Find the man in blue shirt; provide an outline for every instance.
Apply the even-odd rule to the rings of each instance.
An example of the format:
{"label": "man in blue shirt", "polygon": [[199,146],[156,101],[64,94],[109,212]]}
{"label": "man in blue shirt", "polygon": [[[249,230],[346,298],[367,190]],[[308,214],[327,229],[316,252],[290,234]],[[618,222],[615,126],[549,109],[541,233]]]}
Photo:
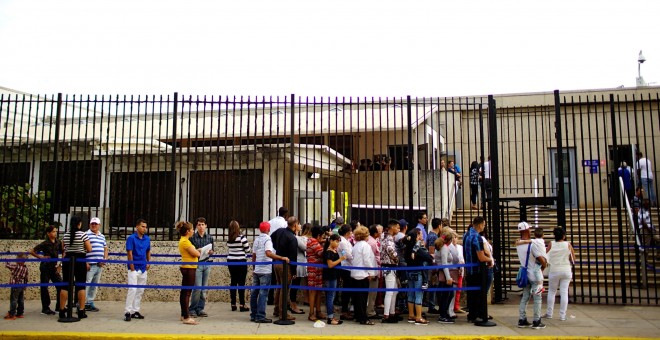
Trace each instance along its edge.
{"label": "man in blue shirt", "polygon": [[[127,281],[128,285],[145,285],[147,281],[147,272],[150,267],[146,262],[150,261],[150,239],[147,234],[147,222],[143,219],[137,219],[135,226],[135,233],[129,236],[126,241],[127,260],[136,262],[137,263],[128,262],[128,272]],[[144,292],[144,288],[137,288],[133,287],[128,289],[125,307],[125,312],[124,321],[131,321],[131,319],[145,319],[139,312],[142,296]]]}
{"label": "man in blue shirt", "polygon": [[[633,186],[631,172],[629,167],[628,167],[626,162],[622,162],[621,167],[618,168],[618,176],[622,178],[627,197],[629,200],[632,199],[633,193]],[[620,191],[616,190],[616,191],[612,193],[618,195]],[[618,181],[615,186],[617,189],[619,188]]]}
{"label": "man in blue shirt", "polygon": [[424,212],[418,212],[417,217],[418,225],[417,223],[416,229],[420,229],[423,239],[424,244],[426,244],[427,239],[428,235],[427,227],[426,226],[428,222],[428,218],[426,213]]}
{"label": "man in blue shirt", "polygon": [[465,263],[474,265],[466,267],[466,281],[468,287],[480,287],[480,290],[471,290],[467,291],[467,304],[469,309],[468,322],[473,322],[478,326],[495,326],[494,322],[489,322],[486,307],[488,286],[486,288],[487,280],[482,280],[482,271],[486,271],[491,262],[491,258],[484,253],[483,240],[479,233],[485,229],[485,218],[478,216],[473,219],[472,225],[465,234],[463,238],[463,247]]}

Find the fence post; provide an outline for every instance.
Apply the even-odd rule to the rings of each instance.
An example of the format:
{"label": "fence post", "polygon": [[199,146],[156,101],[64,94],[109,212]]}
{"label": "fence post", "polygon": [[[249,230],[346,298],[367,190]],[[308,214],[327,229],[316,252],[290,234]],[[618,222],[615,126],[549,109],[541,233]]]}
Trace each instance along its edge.
{"label": "fence post", "polygon": [[[622,204],[625,204],[621,198],[620,201],[617,205],[617,218],[619,245],[619,254],[620,266],[619,264],[621,278],[620,280],[622,292],[623,305],[627,303],[626,281],[624,261],[624,242],[622,214]],[[616,170],[620,161],[617,140],[616,122],[614,102],[614,94],[610,93],[609,98],[610,102],[612,138],[612,147],[613,151],[612,155],[612,159],[614,163],[614,174],[617,175],[612,177],[612,182],[617,184],[612,187],[619,187],[618,173]],[[616,193],[612,191],[612,198],[617,197]],[[623,197],[622,195],[618,195],[618,197]]]}
{"label": "fence post", "polygon": [[290,98],[291,102],[290,135],[290,158],[289,177],[290,181],[289,194],[289,201],[288,205],[291,209],[291,215],[300,216],[299,212],[294,211],[294,209],[297,205],[294,203],[295,197],[294,191],[295,185],[294,177],[295,173],[294,169],[295,165],[295,155],[294,140],[295,132],[294,134],[295,122],[295,95],[291,93]]}
{"label": "fence post", "polygon": [[555,135],[557,147],[557,173],[558,177],[557,200],[557,221],[559,226],[566,230],[565,202],[564,195],[564,180],[563,157],[562,135],[562,131],[560,103],[559,90],[554,90],[555,118],[555,128],[556,130]]}
{"label": "fence post", "polygon": [[[174,92],[174,96],[173,121],[172,144],[171,166],[172,180],[174,181],[173,185],[176,193],[176,189],[180,187],[178,178],[176,175],[176,156],[177,142],[176,144],[177,136],[177,130],[178,108],[178,92]],[[168,236],[170,241],[174,239],[174,228],[168,228]],[[175,221],[171,221],[173,226]]]}
{"label": "fence post", "polygon": [[[280,319],[275,321],[274,320],[274,324],[281,325],[292,325],[296,322],[292,320],[288,320],[288,300],[289,294],[288,290],[289,286],[289,263],[285,261],[283,262],[282,283],[282,287],[280,293]],[[278,303],[277,301],[274,303]]]}
{"label": "fence post", "polygon": [[[493,250],[494,254],[492,254],[498,263],[502,263],[501,245],[501,232],[502,228],[500,216],[499,183],[499,163],[498,140],[497,127],[496,104],[493,95],[488,95],[488,114],[489,146],[491,158],[491,200],[490,204],[491,222],[491,228],[493,240]],[[494,300],[498,302],[503,300],[502,279],[501,274],[497,273],[494,277],[495,282],[493,296]]]}
{"label": "fence post", "polygon": [[[71,257],[67,257],[70,263],[69,269],[70,268],[68,280],[69,284],[67,288],[68,294],[67,304],[66,309],[67,309],[65,318],[58,318],[58,322],[66,323],[77,322],[81,320],[77,317],[73,317],[73,310],[74,288],[75,284],[74,280],[75,264],[75,257]],[[57,296],[59,302],[59,296]],[[81,307],[84,309],[84,306]],[[62,308],[62,306],[59,307]]]}
{"label": "fence post", "polygon": [[408,166],[408,201],[409,205],[408,214],[408,218],[414,221],[415,212],[413,206],[414,202],[413,197],[414,193],[413,188],[413,171],[416,169],[415,162],[419,162],[413,158],[414,152],[412,145],[412,110],[411,97],[412,96],[408,95],[406,104],[407,110],[408,134],[407,148],[408,156],[408,163],[403,166]]}
{"label": "fence post", "polygon": [[[57,179],[58,173],[58,160],[60,127],[59,123],[61,118],[62,102],[62,93],[58,93],[57,98],[57,104],[55,122],[55,135],[53,157],[54,169],[52,175],[52,180],[53,186],[51,194],[51,200],[52,220],[54,223],[55,199],[55,193],[57,189],[57,185],[58,181]],[[59,233],[59,225],[58,227],[58,235]],[[52,127],[52,121],[51,124]]]}

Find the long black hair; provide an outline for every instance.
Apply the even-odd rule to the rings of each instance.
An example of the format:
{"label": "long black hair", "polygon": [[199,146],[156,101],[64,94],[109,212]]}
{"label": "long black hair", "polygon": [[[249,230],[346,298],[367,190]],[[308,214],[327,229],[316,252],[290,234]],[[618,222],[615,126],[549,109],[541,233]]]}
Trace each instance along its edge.
{"label": "long black hair", "polygon": [[417,238],[420,232],[420,230],[416,228],[414,228],[409,231],[408,231],[406,235],[402,241],[405,247],[404,250],[404,255],[407,260],[411,259],[411,257],[412,251],[417,241]]}
{"label": "long black hair", "polygon": [[336,241],[340,241],[341,239],[341,237],[337,234],[331,234],[326,240],[323,247],[324,253],[325,255],[325,251],[329,248],[330,242],[334,240]]}
{"label": "long black hair", "polygon": [[82,221],[82,220],[79,216],[73,215],[70,220],[69,231],[69,238],[70,236],[69,242],[69,246],[73,246],[73,244],[75,237],[76,233],[79,229],[79,225],[81,225]]}

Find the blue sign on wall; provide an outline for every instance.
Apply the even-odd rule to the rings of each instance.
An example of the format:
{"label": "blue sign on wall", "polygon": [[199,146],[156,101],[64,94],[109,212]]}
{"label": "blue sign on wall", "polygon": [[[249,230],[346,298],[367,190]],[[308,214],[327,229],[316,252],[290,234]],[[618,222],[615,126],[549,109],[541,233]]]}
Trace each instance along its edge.
{"label": "blue sign on wall", "polygon": [[595,174],[599,173],[600,160],[596,159],[597,160],[583,160],[583,167],[589,167],[589,173],[591,174]]}
{"label": "blue sign on wall", "polygon": [[600,160],[583,160],[583,167],[592,167],[596,166],[596,167],[600,165]]}

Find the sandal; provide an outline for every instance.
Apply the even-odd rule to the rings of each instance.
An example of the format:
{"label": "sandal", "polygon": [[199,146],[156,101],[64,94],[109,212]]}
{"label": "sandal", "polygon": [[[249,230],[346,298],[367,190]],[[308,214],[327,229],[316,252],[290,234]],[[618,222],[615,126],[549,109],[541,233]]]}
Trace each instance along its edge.
{"label": "sandal", "polygon": [[343,321],[332,318],[333,319],[327,319],[327,324],[330,325],[339,325],[343,323]]}
{"label": "sandal", "polygon": [[299,309],[293,309],[292,307],[288,307],[288,309],[291,313],[296,314],[304,314],[305,312],[303,310]]}
{"label": "sandal", "polygon": [[191,318],[190,318],[183,320],[183,324],[190,325],[198,325],[199,323],[195,320]]}
{"label": "sandal", "polygon": [[317,318],[311,315],[309,315],[308,318],[308,320],[314,322],[318,320]]}
{"label": "sandal", "polygon": [[326,316],[325,314],[321,312],[317,312],[316,315],[317,318],[320,319],[325,319],[327,318],[327,314]]}
{"label": "sandal", "polygon": [[363,325],[375,325],[372,321],[368,320],[366,321],[361,321],[360,324]]}

